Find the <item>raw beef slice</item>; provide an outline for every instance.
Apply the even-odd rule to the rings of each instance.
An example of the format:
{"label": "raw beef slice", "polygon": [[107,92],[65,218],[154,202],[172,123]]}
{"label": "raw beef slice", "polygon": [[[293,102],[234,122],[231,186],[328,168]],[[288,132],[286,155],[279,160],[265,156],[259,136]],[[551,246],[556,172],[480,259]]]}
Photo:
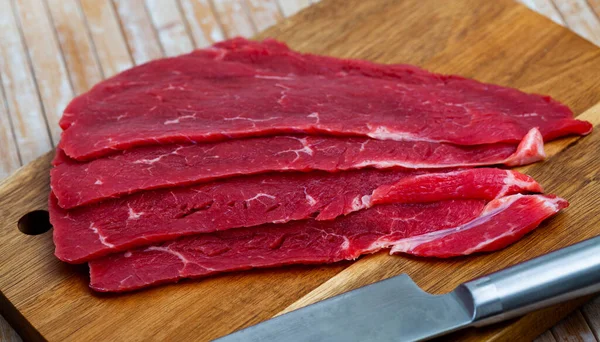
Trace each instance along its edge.
{"label": "raw beef slice", "polygon": [[442,143],[381,141],[372,139],[305,136],[287,136],[265,137],[192,145],[171,145],[134,148],[121,153],[87,162],[77,162],[67,157],[59,150],[55,159],[56,166],[51,170],[51,186],[60,206],[67,209],[144,190],[186,185],[239,175],[255,174],[270,171],[300,171],[321,170],[331,172],[369,167],[380,168],[428,168],[461,167],[496,164],[519,165],[544,159],[542,136],[534,127],[519,145],[498,143],[485,145],[463,146]]}
{"label": "raw beef slice", "polygon": [[538,127],[546,140],[569,134],[588,134],[592,128],[590,123],[573,119],[570,109],[548,97],[524,93],[514,89],[483,83],[461,77],[434,74],[410,65],[385,65],[357,60],[348,60],[300,53],[289,50],[284,44],[271,40],[256,43],[238,37],[182,56],[157,60],[132,68],[98,84],[89,91],[73,100],[65,110],[60,123],[64,131],[59,145],[69,157],[79,160],[86,160],[136,146],[169,143],[202,142],[253,136],[292,133],[363,136],[381,140],[447,142],[462,145],[475,145],[502,142],[518,143],[533,127]]}
{"label": "raw beef slice", "polygon": [[417,236],[413,236],[394,242],[390,253],[406,253],[419,256],[443,258],[471,254],[475,252],[488,252],[500,249],[518,240],[541,223],[545,219],[569,205],[567,201],[552,195],[533,195],[525,196],[517,194],[498,199],[489,203],[478,218],[468,223],[455,228],[440,230]]}
{"label": "raw beef slice", "polygon": [[332,221],[307,220],[278,225],[270,224],[252,228],[233,229],[221,232],[191,236],[90,261],[91,286],[95,291],[112,292],[129,291],[156,284],[178,281],[183,278],[194,278],[222,272],[294,264],[328,263],[355,259],[361,255],[392,247],[392,253],[401,252],[438,257],[446,257],[502,248],[512,243],[537,226],[542,221],[568,205],[566,201],[551,195],[524,195],[518,194],[491,201],[485,206],[484,200],[453,200],[422,204],[388,204],[357,212]]}
{"label": "raw beef slice", "polygon": [[134,247],[172,239],[181,236],[272,223],[282,223],[314,217],[318,220],[328,220],[378,204],[391,202],[402,203],[432,202],[453,199],[479,199],[490,200],[511,194],[527,192],[542,192],[542,188],[532,178],[514,171],[489,168],[437,173],[427,173],[423,170],[402,171],[360,170],[334,174],[322,172],[271,174],[234,178],[187,188],[175,188],[145,192],[67,211],[59,207],[55,197],[51,196],[49,205],[50,217],[54,230],[55,253],[59,259],[72,263],[81,263],[100,256]]}

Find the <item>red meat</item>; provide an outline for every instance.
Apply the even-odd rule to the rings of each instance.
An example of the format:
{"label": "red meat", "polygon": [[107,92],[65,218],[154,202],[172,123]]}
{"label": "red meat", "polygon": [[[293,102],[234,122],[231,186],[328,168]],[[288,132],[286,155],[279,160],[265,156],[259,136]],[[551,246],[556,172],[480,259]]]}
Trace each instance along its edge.
{"label": "red meat", "polygon": [[400,252],[437,257],[446,257],[499,249],[511,244],[536,227],[542,221],[568,205],[566,201],[551,195],[525,195],[517,194],[489,202],[484,209],[484,200],[459,200],[443,201],[425,204],[388,204],[357,212],[332,221],[298,221],[280,225],[266,225],[187,237],[157,245],[141,248],[90,261],[91,288],[98,291],[109,292],[129,291],[156,284],[178,281],[183,278],[195,278],[217,273],[254,268],[296,264],[328,263],[355,259],[363,254],[376,252],[381,249],[392,248],[392,253]]}
{"label": "red meat", "polygon": [[87,160],[136,146],[169,143],[193,143],[253,136],[293,133],[364,136],[382,140],[433,142],[447,142],[462,145],[475,145],[502,142],[518,143],[533,127],[538,127],[546,140],[569,134],[588,134],[592,128],[590,123],[573,119],[570,109],[546,96],[529,94],[513,89],[479,82],[461,77],[434,74],[409,65],[385,65],[357,60],[348,60],[298,53],[275,41],[254,42],[238,38],[181,56],[153,61],[128,70],[100,83],[68,104],[60,123],[64,130],[59,146],[71,157],[78,160]]}
{"label": "red meat", "polygon": [[359,170],[335,174],[320,172],[301,174],[269,174],[228,179],[188,188],[178,188],[150,191],[66,211],[58,206],[55,197],[51,197],[49,206],[51,221],[54,227],[54,238],[57,258],[72,263],[81,263],[100,256],[134,247],[168,240],[187,235],[272,223],[282,223],[314,217],[318,220],[328,220],[381,203],[416,203],[455,199],[480,199],[489,200],[515,193],[532,192],[542,192],[541,186],[531,178],[514,171],[495,169],[473,169],[444,173],[426,173],[422,170],[404,171]]}
{"label": "red meat", "polygon": [[51,186],[60,206],[66,209],[144,190],[185,185],[238,175],[245,175],[276,171],[300,171],[321,170],[331,172],[369,167],[380,168],[440,168],[498,164],[519,165],[537,161],[544,158],[542,137],[537,129],[532,129],[519,145],[498,143],[489,145],[463,146],[442,143],[381,141],[372,139],[304,136],[289,136],[267,137],[191,145],[172,145],[135,148],[107,157],[86,162],[76,162],[58,151],[55,161],[56,167],[51,170]]}

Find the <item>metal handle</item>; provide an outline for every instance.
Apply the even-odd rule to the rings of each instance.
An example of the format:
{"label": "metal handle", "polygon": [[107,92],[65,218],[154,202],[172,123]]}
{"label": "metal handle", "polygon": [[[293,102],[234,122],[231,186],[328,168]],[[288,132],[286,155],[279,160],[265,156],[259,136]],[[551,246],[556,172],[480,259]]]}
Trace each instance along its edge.
{"label": "metal handle", "polygon": [[469,296],[473,306],[474,318],[474,325],[479,326],[518,316],[537,309],[595,292],[600,291],[600,236],[599,236],[530,260],[475,280],[462,284],[456,291],[462,296]]}

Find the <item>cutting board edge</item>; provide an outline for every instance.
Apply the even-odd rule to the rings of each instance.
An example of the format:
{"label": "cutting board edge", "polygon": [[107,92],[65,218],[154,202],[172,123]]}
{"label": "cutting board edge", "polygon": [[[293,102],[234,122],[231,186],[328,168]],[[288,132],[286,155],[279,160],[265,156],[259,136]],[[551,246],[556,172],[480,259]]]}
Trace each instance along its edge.
{"label": "cutting board edge", "polygon": [[42,335],[24,316],[0,290],[0,314],[20,336],[25,341],[40,342],[47,341]]}
{"label": "cutting board edge", "polygon": [[[19,176],[18,178],[16,174],[12,176],[15,176],[14,180],[21,179],[25,179],[28,177],[25,175],[17,175]],[[41,158],[37,158],[39,159],[33,162],[31,163],[36,163],[40,159],[43,159],[43,157]],[[4,182],[0,183],[0,189],[4,183],[3,183]],[[6,179],[11,179],[14,177],[10,176],[12,177],[10,177]],[[26,322],[26,319],[24,317],[23,318]],[[1,304],[3,302],[1,301],[0,301]],[[495,339],[490,339],[493,340],[497,340]],[[29,165],[30,164],[26,165],[29,166]],[[15,186],[16,188],[16,183]],[[19,171],[21,171],[20,169]],[[264,34],[263,35],[264,37]],[[24,167],[25,169],[25,166]],[[22,176],[24,177],[21,177]],[[16,311],[16,308],[15,309]]]}

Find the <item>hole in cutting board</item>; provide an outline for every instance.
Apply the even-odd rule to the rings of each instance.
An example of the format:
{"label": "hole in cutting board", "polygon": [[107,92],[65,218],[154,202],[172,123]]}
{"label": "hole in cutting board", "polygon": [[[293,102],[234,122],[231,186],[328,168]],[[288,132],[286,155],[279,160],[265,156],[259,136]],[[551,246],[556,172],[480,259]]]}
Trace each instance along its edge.
{"label": "hole in cutting board", "polygon": [[42,234],[48,231],[52,228],[52,225],[50,224],[48,211],[44,210],[37,210],[28,213],[21,217],[18,222],[18,229],[23,233],[29,235],[37,235]]}

